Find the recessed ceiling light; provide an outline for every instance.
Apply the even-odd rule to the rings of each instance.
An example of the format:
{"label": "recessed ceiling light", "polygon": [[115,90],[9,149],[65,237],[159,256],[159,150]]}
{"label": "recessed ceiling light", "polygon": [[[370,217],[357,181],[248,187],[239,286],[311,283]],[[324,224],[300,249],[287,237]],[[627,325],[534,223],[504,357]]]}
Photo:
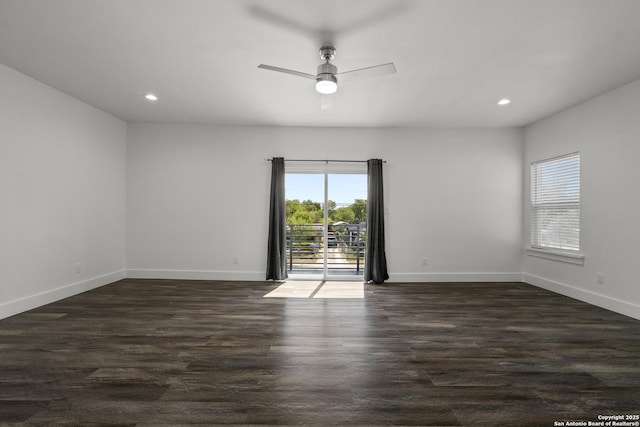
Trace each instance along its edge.
{"label": "recessed ceiling light", "polygon": [[503,105],[508,105],[511,101],[511,100],[507,98],[503,98],[498,101],[498,105],[505,106]]}
{"label": "recessed ceiling light", "polygon": [[158,99],[158,98],[155,94],[151,93],[149,93],[145,95],[145,99],[149,100],[150,101],[157,101]]}

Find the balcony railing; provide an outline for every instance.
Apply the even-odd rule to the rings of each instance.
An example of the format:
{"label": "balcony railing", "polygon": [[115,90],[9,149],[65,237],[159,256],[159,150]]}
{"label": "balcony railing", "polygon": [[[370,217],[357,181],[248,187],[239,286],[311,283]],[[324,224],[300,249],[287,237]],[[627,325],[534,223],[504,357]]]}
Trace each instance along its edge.
{"label": "balcony railing", "polygon": [[327,238],[325,242],[322,224],[287,224],[287,246],[288,270],[293,273],[319,273],[323,271],[324,264],[325,244],[327,251],[327,273],[335,275],[362,275],[364,266],[366,239],[366,224],[352,224],[340,223],[330,225],[327,234]]}

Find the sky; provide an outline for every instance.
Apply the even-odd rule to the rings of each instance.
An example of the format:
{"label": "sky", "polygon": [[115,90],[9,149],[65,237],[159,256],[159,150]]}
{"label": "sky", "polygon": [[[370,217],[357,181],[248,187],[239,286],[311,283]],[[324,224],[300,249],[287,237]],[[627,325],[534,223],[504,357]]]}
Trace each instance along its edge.
{"label": "sky", "polygon": [[[355,199],[367,199],[367,174],[329,174],[328,179],[328,199],[335,201],[338,205],[345,204],[352,204]],[[309,199],[316,202],[324,202],[324,174],[285,174],[285,187],[286,199],[290,200],[297,199],[301,201]]]}

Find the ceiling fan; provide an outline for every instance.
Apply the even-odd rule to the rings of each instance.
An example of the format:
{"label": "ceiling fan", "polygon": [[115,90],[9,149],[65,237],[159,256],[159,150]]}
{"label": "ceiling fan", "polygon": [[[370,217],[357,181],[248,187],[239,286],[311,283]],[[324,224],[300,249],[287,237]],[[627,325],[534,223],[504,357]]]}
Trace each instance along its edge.
{"label": "ceiling fan", "polygon": [[382,64],[338,73],[337,67],[329,62],[335,58],[336,49],[332,46],[322,46],[319,51],[321,57],[325,62],[317,66],[317,74],[315,75],[293,70],[263,64],[259,64],[258,68],[285,73],[305,78],[316,80],[315,88],[318,93],[326,95],[336,93],[338,85],[338,76],[347,78],[358,77],[356,78],[378,76],[396,73],[396,69],[393,63]]}

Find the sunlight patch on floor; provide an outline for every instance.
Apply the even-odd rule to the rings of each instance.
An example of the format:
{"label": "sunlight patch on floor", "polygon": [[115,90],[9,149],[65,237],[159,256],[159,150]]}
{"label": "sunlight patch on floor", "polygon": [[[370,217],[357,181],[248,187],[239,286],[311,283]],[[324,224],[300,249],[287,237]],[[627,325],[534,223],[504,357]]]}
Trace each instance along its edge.
{"label": "sunlight patch on floor", "polygon": [[315,294],[314,298],[356,298],[360,299],[364,298],[364,283],[360,282],[344,281],[346,282],[330,281],[326,281]]}
{"label": "sunlight patch on floor", "polygon": [[288,281],[283,283],[271,292],[264,296],[266,298],[309,298],[321,283],[317,281]]}
{"label": "sunlight patch on floor", "polygon": [[316,281],[288,281],[283,283],[275,289],[264,296],[266,298],[303,298],[326,299],[364,299],[364,283],[352,281]]}

